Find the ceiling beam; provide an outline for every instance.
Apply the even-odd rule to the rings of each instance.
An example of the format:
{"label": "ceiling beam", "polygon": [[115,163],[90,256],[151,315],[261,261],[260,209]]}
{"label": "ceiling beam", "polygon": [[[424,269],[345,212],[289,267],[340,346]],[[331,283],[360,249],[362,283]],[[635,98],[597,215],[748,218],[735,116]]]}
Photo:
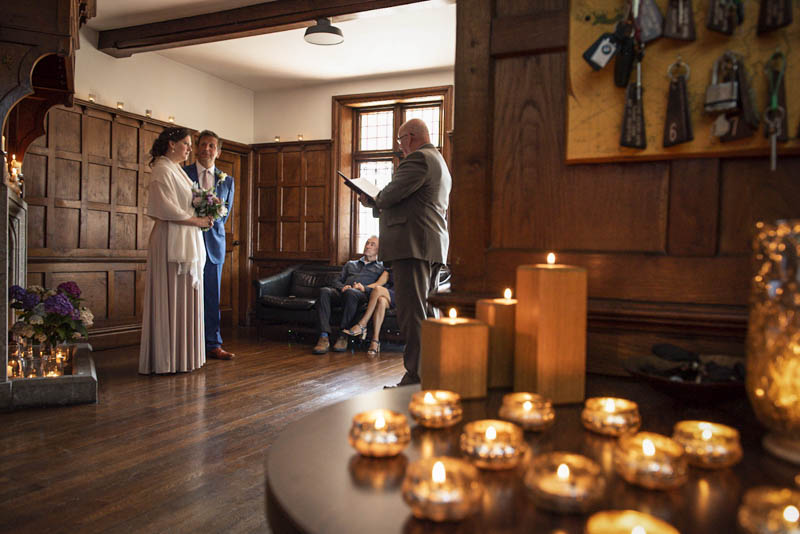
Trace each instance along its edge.
{"label": "ceiling beam", "polygon": [[166,49],[252,36],[308,26],[317,18],[338,16],[414,3],[423,0],[276,0],[259,4],[212,13],[103,31],[99,32],[98,49],[114,57],[128,57],[136,53]]}

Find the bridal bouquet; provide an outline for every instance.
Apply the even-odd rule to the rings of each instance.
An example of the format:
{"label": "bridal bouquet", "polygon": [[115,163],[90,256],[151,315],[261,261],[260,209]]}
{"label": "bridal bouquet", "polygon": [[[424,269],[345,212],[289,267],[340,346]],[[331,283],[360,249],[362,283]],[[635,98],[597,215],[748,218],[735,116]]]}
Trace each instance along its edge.
{"label": "bridal bouquet", "polygon": [[[215,221],[226,216],[228,212],[228,209],[225,202],[215,195],[213,189],[203,189],[198,186],[192,187],[192,196],[193,194],[192,204],[195,209],[195,215],[201,217],[212,216]],[[211,228],[202,228],[202,231],[207,231]]]}

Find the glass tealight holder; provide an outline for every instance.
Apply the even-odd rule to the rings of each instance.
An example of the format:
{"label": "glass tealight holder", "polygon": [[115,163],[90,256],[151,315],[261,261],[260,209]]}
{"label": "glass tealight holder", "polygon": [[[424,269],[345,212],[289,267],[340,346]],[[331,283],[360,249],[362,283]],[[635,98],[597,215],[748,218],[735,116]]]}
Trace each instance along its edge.
{"label": "glass tealight holder", "polygon": [[689,464],[704,468],[724,468],[738,463],[741,459],[743,454],[738,430],[725,425],[701,421],[684,420],[675,424],[672,439],[681,444],[684,448]]}
{"label": "glass tealight holder", "polygon": [[463,414],[460,395],[454,392],[446,390],[425,390],[413,393],[408,407],[410,415],[419,425],[430,428],[443,428],[451,426],[461,421]]}
{"label": "glass tealight holder", "polygon": [[678,530],[668,523],[651,515],[633,510],[610,510],[595,513],[588,520],[585,527],[585,534],[680,534]]}
{"label": "glass tealight holder", "polygon": [[641,420],[638,409],[638,405],[634,402],[626,399],[611,397],[593,397],[586,400],[581,416],[583,426],[588,430],[605,435],[618,436],[628,433],[635,433],[641,425]]}
{"label": "glass tealight holder", "polygon": [[483,487],[479,480],[477,468],[462,460],[446,457],[432,457],[418,460],[408,466],[402,488],[403,499],[410,508],[414,517],[436,521],[458,521],[480,510],[483,493]]}
{"label": "glass tealight holder", "polygon": [[688,478],[688,462],[682,445],[666,436],[649,432],[641,432],[636,434],[627,434],[620,437],[614,453],[614,463],[615,471],[629,483],[650,489],[672,489],[685,483]]}
{"label": "glass tealight holder", "polygon": [[398,455],[408,444],[410,440],[410,428],[406,416],[398,412],[382,409],[377,409],[360,413],[354,416],[348,438],[350,445],[359,453],[366,456],[379,457],[386,457]]}
{"label": "glass tealight holder", "polygon": [[757,223],[753,246],[754,274],[752,279],[747,339],[746,391],[757,418],[771,431],[763,439],[764,447],[773,454],[789,461],[800,464],[800,397],[800,219],[779,221],[774,224]]}
{"label": "glass tealight holder", "polygon": [[554,423],[555,415],[551,401],[537,394],[521,392],[507,394],[503,396],[502,404],[499,410],[499,417],[514,422],[527,431],[542,431],[550,427]]}
{"label": "glass tealight holder", "polygon": [[460,448],[463,454],[477,467],[485,469],[512,469],[518,465],[526,450],[526,446],[522,429],[518,426],[506,421],[488,419],[476,421],[466,424],[460,437]]}
{"label": "glass tealight holder", "polygon": [[601,468],[597,463],[582,455],[560,452],[555,452],[535,457],[525,474],[524,482],[538,507],[561,513],[585,513],[596,508],[604,497],[606,486],[606,481]]}
{"label": "glass tealight holder", "polygon": [[739,525],[746,534],[797,534],[800,530],[800,491],[784,488],[762,486],[749,489],[743,497],[737,515]]}

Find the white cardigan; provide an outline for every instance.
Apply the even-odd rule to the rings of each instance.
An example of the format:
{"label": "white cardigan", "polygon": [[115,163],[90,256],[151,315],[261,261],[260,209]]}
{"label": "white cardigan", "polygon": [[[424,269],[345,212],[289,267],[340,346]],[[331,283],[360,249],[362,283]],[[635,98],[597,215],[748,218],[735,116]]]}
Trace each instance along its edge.
{"label": "white cardigan", "polygon": [[162,155],[156,161],[152,171],[149,189],[149,203],[147,209],[147,215],[153,218],[168,223],[168,248],[167,255],[169,263],[178,263],[178,274],[190,273],[192,279],[192,286],[197,288],[201,282],[206,256],[202,234],[199,227],[177,224],[170,221],[181,221],[195,216],[192,200],[192,181],[180,166]]}

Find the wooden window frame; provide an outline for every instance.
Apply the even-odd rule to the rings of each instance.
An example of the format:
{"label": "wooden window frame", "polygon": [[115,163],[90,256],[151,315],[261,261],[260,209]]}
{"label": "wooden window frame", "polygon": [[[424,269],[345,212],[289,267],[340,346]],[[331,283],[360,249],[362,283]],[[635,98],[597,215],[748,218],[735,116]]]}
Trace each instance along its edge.
{"label": "wooden window frame", "polygon": [[[331,207],[334,223],[331,227],[331,237],[332,263],[340,264],[352,258],[360,256],[361,251],[356,250],[357,222],[357,200],[342,183],[335,170],[340,170],[348,176],[355,177],[360,161],[391,158],[395,166],[399,162],[393,151],[398,149],[395,139],[403,116],[403,109],[429,106],[432,101],[441,104],[439,149],[450,167],[453,114],[453,85],[408,90],[337,96],[333,97],[333,124],[332,179],[333,203]],[[394,113],[392,149],[379,151],[357,151],[359,111],[372,111],[380,109],[392,109]],[[431,98],[427,101],[418,101],[422,98]]]}

